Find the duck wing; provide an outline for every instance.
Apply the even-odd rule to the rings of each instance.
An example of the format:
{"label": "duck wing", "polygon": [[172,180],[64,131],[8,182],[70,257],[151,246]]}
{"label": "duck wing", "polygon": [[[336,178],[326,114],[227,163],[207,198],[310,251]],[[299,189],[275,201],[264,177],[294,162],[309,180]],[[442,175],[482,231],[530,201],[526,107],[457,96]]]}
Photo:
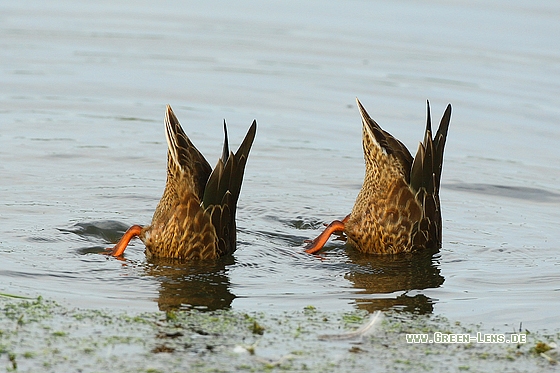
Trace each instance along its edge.
{"label": "duck wing", "polygon": [[[410,171],[413,159],[409,151],[403,143],[384,130],[372,119],[358,99],[356,99],[363,122],[367,127],[367,128],[381,148],[389,155],[395,156],[401,166],[405,180],[408,182],[410,178]],[[366,154],[366,149],[363,150]]]}
{"label": "duck wing", "polygon": [[211,167],[204,157],[193,144],[183,130],[171,107],[167,105],[165,120],[166,136],[168,147],[168,165],[167,169],[168,179],[183,179],[187,191],[195,195],[200,202],[204,194],[204,190],[210,175],[212,171]]}

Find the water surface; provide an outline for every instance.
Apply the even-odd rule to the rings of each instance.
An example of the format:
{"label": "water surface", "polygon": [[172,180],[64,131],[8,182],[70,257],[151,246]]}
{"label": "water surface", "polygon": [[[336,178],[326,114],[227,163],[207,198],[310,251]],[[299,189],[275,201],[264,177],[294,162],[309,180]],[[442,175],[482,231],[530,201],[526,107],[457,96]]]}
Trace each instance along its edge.
{"label": "water surface", "polygon": [[[557,328],[559,303],[560,221],[560,99],[560,6],[555,2],[407,2],[272,2],[265,5],[250,0],[235,3],[141,2],[133,6],[110,1],[88,4],[24,1],[0,5],[0,291],[31,296],[43,295],[81,307],[135,310],[185,308],[253,310],[277,313],[313,305],[324,311],[394,309],[419,313],[432,313],[493,327]],[[354,99],[358,96],[374,119],[414,151],[423,134],[426,98],[431,102],[433,119],[439,120],[447,103],[453,103],[453,114],[446,150],[441,192],[444,226],[443,248],[439,252],[383,258],[362,256],[334,240],[320,257],[302,254],[302,241],[318,234],[324,222],[341,218],[349,212],[363,180],[360,120]],[[213,165],[221,152],[223,118],[228,122],[231,146],[236,148],[254,118],[258,121],[257,136],[249,159],[238,211],[238,249],[234,256],[212,263],[147,262],[139,240],[128,248],[124,262],[95,253],[111,245],[130,224],[148,224],[165,183],[166,147],[163,126],[165,104],[171,104],[188,135]]]}

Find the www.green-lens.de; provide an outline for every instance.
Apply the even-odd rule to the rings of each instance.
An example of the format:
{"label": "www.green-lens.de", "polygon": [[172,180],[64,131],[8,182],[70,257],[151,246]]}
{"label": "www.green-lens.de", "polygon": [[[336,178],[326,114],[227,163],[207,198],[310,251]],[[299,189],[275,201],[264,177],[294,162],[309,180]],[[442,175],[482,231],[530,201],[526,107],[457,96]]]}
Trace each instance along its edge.
{"label": "www.green-lens.de", "polygon": [[479,332],[475,335],[467,334],[452,334],[436,332],[430,337],[430,334],[406,334],[406,339],[407,343],[509,343],[517,344],[522,343],[526,343],[526,334],[488,334]]}

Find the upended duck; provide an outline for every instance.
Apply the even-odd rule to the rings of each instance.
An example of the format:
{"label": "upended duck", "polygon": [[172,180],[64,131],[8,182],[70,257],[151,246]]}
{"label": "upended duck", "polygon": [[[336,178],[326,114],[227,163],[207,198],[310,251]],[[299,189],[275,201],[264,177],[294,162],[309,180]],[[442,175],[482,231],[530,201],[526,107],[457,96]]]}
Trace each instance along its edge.
{"label": "upended duck", "polygon": [[420,143],[414,159],[404,144],[380,127],[368,114],[358,99],[357,101],[362,121],[362,140],[365,163],[365,175],[363,184],[350,214],[342,220],[335,220],[316,238],[308,243],[305,248],[306,253],[316,253],[324,247],[331,234],[339,234],[346,238],[348,243],[359,251],[371,254],[394,254],[424,249],[440,249],[442,240],[442,223],[439,193],[443,161],[444,148],[451,116],[451,104],[447,106],[436,134],[432,137],[431,119],[429,101],[427,105],[427,122],[423,142]]}
{"label": "upended duck", "polygon": [[163,195],[157,206],[150,225],[145,226],[135,225],[129,228],[114,248],[108,250],[108,254],[118,257],[122,256],[130,240],[138,236],[145,244],[147,257],[162,257],[188,260],[195,259],[213,259],[233,253],[236,248],[236,208],[248,155],[256,133],[256,120],[252,123],[243,141],[235,154],[229,150],[227,130],[225,120],[224,125],[225,138],[221,157],[213,170],[202,154],[195,147],[183,130],[176,116],[168,104],[166,111],[165,121],[166,137],[168,146],[167,179]]}

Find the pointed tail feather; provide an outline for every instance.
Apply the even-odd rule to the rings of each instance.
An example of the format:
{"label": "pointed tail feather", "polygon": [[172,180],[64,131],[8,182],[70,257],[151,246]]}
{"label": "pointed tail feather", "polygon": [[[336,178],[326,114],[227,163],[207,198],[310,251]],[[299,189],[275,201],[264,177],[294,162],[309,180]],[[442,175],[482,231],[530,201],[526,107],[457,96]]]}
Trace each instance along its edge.
{"label": "pointed tail feather", "polygon": [[441,247],[441,213],[439,195],[439,190],[442,170],[443,158],[443,153],[449,125],[451,113],[451,105],[448,105],[440,123],[436,136],[432,139],[430,107],[428,101],[428,109],[426,129],[424,139],[419,145],[411,170],[410,185],[412,189],[416,194],[416,198],[422,208],[422,218],[413,229],[412,238],[413,245],[417,247]]}
{"label": "pointed tail feather", "polygon": [[410,169],[413,159],[410,153],[404,144],[389,133],[381,128],[369,115],[359,100],[356,98],[357,103],[362,119],[363,126],[370,135],[373,136],[372,140],[378,144],[387,154],[395,156],[401,165],[404,173],[405,179],[408,183],[410,176]]}
{"label": "pointed tail feather", "polygon": [[449,103],[445,111],[440,123],[438,130],[434,139],[435,151],[434,161],[438,168],[437,170],[436,187],[439,191],[442,170],[444,150],[448,129],[450,122],[452,107]]}
{"label": "pointed tail feather", "polygon": [[427,100],[427,119],[426,123],[425,140],[423,141],[426,141],[426,138],[428,134],[429,131],[430,135],[432,133],[431,122],[431,111],[430,107],[429,100]]}
{"label": "pointed tail feather", "polygon": [[176,177],[175,172],[179,172],[190,179],[190,183],[195,186],[196,190],[192,191],[198,198],[202,197],[205,186],[212,169],[204,157],[193,144],[183,130],[171,107],[167,104],[165,120],[166,136],[168,147],[168,174],[172,173],[171,177]]}
{"label": "pointed tail feather", "polygon": [[225,119],[224,120],[224,141],[222,155],[222,162],[225,164],[229,155],[230,151],[229,150],[229,143],[228,138],[227,127]]}
{"label": "pointed tail feather", "polygon": [[257,125],[256,120],[254,120],[244,139],[242,143],[235,154],[235,157],[238,163],[237,171],[233,176],[232,182],[230,184],[230,190],[234,198],[235,205],[239,196],[243,178],[245,166],[248,159],[249,153],[256,134],[256,129]]}
{"label": "pointed tail feather", "polygon": [[234,154],[230,151],[227,158],[223,156],[218,162],[207,183],[205,190],[202,204],[206,208],[212,205],[218,205],[222,203],[224,195],[228,192],[231,193],[230,204],[230,208],[234,213],[239,195],[243,178],[246,161],[256,133],[256,121],[253,122],[237,152]]}
{"label": "pointed tail feather", "polygon": [[440,123],[436,136],[432,138],[431,125],[431,118],[429,102],[427,102],[427,121],[424,141],[420,144],[412,165],[410,183],[413,190],[417,191],[421,188],[425,188],[427,192],[437,194],[439,191],[442,169],[444,148],[450,120],[451,112],[451,105],[448,105]]}

